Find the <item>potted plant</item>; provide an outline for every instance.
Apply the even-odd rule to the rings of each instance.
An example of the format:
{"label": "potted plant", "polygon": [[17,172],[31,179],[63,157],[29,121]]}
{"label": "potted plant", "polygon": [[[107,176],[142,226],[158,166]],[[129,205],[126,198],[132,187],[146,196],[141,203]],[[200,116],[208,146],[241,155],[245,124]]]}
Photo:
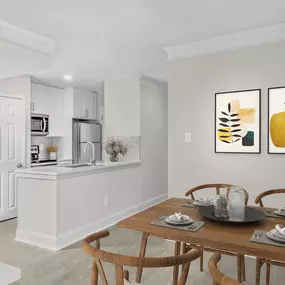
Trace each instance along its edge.
{"label": "potted plant", "polygon": [[50,159],[51,160],[57,160],[57,155],[58,147],[54,146],[49,146],[47,149],[49,153]]}
{"label": "potted plant", "polygon": [[117,162],[119,159],[119,154],[125,155],[126,154],[128,149],[127,146],[122,140],[116,139],[110,138],[112,139],[108,139],[106,144],[105,149],[106,153],[110,155],[110,157],[109,157],[111,162]]}

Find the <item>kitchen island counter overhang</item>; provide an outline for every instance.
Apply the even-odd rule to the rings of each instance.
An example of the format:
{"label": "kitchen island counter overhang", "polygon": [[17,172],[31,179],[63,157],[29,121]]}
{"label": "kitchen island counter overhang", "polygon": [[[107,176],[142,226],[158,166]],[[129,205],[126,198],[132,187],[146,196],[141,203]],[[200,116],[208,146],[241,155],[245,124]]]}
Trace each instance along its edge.
{"label": "kitchen island counter overhang", "polygon": [[166,195],[161,195],[148,200],[144,200],[141,161],[136,161],[108,164],[103,164],[96,166],[87,166],[75,168],[51,167],[23,169],[16,172],[16,185],[18,193],[18,221],[16,235],[16,241],[22,242],[56,251],[83,239],[87,235],[110,226],[125,218],[166,199]]}

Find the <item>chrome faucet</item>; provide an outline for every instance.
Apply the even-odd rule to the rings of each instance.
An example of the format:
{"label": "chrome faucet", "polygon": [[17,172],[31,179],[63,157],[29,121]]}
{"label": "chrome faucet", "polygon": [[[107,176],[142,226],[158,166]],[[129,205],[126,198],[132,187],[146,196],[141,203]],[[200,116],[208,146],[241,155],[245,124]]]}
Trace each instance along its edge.
{"label": "chrome faucet", "polygon": [[91,165],[96,166],[95,150],[95,147],[93,143],[89,141],[88,141],[85,146],[84,148],[84,152],[85,154],[88,145],[91,145],[93,150],[93,157],[90,157],[90,161]]}

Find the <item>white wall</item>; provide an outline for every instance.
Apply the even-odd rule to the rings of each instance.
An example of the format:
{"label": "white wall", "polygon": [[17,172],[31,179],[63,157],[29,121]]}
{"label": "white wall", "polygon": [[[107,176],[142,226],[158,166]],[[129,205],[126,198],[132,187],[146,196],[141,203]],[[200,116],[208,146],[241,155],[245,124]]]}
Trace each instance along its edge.
{"label": "white wall", "polygon": [[22,162],[24,166],[29,165],[30,161],[30,111],[31,89],[31,80],[30,76],[26,75],[23,76],[15,77],[4,79],[0,79],[0,92],[5,94],[12,95],[22,96],[24,98],[25,102],[25,113],[26,115],[24,124],[26,141],[25,142],[25,146],[26,152],[27,153],[23,154],[26,160]]}
{"label": "white wall", "polygon": [[167,120],[168,116],[167,103],[168,97],[167,84],[148,79],[144,80],[141,80],[140,95],[140,110],[141,148],[141,157],[142,163],[141,167],[142,173],[143,195],[144,199],[149,199],[155,195],[160,195],[168,192],[168,184],[167,178],[168,176],[168,131],[168,122]]}
{"label": "white wall", "polygon": [[167,84],[152,79],[144,76],[133,78],[119,79],[105,82],[105,138],[110,136],[117,137],[121,137],[126,141],[131,141],[135,138],[140,141],[139,147],[131,150],[131,143],[129,144],[130,148],[130,152],[126,157],[120,158],[122,161],[137,160],[139,156],[141,160],[141,170],[143,189],[142,195],[143,200],[150,199],[155,196],[167,193],[168,189],[167,182],[168,175],[167,170],[168,151],[167,146],[167,135],[168,131],[167,112]]}
{"label": "white wall", "polygon": [[[236,50],[217,54],[179,60],[169,63],[169,168],[169,196],[184,196],[185,190],[199,184],[212,183],[225,183],[241,185],[249,192],[251,204],[256,196],[267,189],[285,188],[285,178],[284,173],[285,155],[267,155],[267,87],[285,86],[285,59],[284,55],[285,43],[280,43]],[[215,93],[220,92],[251,89],[262,88],[261,133],[261,154],[214,154],[214,129]],[[275,196],[267,201],[274,206],[284,206],[284,200]],[[192,143],[184,143],[184,132],[192,132]]]}
{"label": "white wall", "polygon": [[129,136],[140,135],[140,101],[139,96],[140,92],[139,87],[139,77],[135,77],[133,78],[129,78],[110,80],[106,80],[104,89],[105,111],[105,138],[112,136]]}

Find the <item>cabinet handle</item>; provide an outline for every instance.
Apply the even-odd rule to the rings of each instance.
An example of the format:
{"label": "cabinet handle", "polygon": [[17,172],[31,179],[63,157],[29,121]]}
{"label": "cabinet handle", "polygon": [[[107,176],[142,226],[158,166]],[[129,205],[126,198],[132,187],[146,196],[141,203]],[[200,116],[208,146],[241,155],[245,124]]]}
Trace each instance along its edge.
{"label": "cabinet handle", "polygon": [[33,104],[34,103],[30,102],[30,111],[33,111]]}
{"label": "cabinet handle", "polygon": [[89,110],[86,110],[87,116],[88,117],[89,116],[88,111]]}
{"label": "cabinet handle", "polygon": [[35,111],[34,102],[33,102],[32,106],[33,104],[33,111]]}

